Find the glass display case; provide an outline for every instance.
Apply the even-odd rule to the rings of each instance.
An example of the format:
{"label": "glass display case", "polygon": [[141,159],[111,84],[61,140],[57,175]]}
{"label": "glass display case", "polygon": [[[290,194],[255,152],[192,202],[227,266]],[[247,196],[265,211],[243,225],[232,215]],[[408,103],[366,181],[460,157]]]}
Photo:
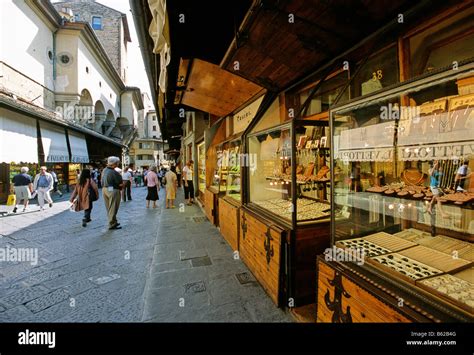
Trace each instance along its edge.
{"label": "glass display case", "polygon": [[458,71],[451,70],[401,87],[378,97],[341,106],[332,112],[333,152],[333,210],[340,212],[332,220],[332,243],[350,253],[359,253],[362,268],[395,285],[409,285],[414,293],[435,295],[458,309],[474,313],[474,173],[474,95],[462,91],[459,83],[466,80],[469,71],[460,67]]}
{"label": "glass display case", "polygon": [[83,169],[81,169],[81,164],[69,163],[68,166],[68,182],[67,182],[69,186],[74,186],[77,184],[78,180],[78,170],[79,172]]}
{"label": "glass display case", "polygon": [[249,162],[249,203],[270,213],[287,224],[300,223],[309,223],[320,220],[329,220],[330,214],[329,143],[329,132],[328,123],[323,121],[293,121],[293,122],[260,132],[253,133],[248,136]]}
{"label": "glass display case", "polygon": [[198,169],[198,186],[200,194],[201,195],[203,196],[206,189],[206,174],[205,153],[205,143],[203,142],[197,145]]}
{"label": "glass display case", "polygon": [[237,201],[241,202],[241,182],[240,159],[241,140],[226,141],[216,147],[216,161],[215,168],[213,173],[211,186],[214,191],[221,193],[232,198]]}
{"label": "glass display case", "polygon": [[239,202],[241,201],[241,172],[240,159],[241,141],[240,139],[229,143],[229,146],[224,155],[223,161],[227,168],[226,190],[226,196],[230,197],[235,200]]}
{"label": "glass display case", "polygon": [[226,144],[220,144],[216,146],[215,157],[215,164],[213,164],[214,167],[212,175],[212,181],[210,186],[216,193],[225,192],[226,190],[228,169],[227,165],[228,157],[227,159],[228,151],[229,150],[225,149]]}

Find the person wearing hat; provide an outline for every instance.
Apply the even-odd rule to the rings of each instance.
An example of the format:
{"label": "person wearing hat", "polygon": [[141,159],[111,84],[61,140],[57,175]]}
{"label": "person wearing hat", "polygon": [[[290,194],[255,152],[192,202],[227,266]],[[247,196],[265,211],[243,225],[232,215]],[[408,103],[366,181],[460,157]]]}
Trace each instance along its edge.
{"label": "person wearing hat", "polygon": [[108,216],[108,225],[110,230],[114,230],[122,228],[118,222],[116,217],[119,209],[121,197],[121,190],[123,186],[123,182],[121,174],[116,171],[120,162],[120,158],[112,156],[107,159],[107,167],[103,170],[101,182],[104,201]]}

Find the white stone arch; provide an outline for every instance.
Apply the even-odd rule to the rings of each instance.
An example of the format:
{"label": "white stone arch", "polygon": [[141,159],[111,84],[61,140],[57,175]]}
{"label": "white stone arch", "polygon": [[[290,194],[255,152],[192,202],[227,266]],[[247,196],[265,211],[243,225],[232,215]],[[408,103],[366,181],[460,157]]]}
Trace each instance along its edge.
{"label": "white stone arch", "polygon": [[81,125],[85,125],[90,127],[94,119],[94,109],[93,100],[91,94],[88,89],[83,89],[80,96],[79,101],[75,107],[74,118],[75,122]]}
{"label": "white stone arch", "polygon": [[80,100],[79,101],[79,105],[84,106],[93,106],[93,102],[92,97],[90,93],[87,89],[83,89],[81,92]]}

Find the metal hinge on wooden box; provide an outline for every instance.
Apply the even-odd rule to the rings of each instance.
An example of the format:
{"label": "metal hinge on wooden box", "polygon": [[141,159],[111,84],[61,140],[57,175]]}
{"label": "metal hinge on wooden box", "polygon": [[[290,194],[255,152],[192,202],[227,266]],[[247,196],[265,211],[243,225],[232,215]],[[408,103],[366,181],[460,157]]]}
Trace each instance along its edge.
{"label": "metal hinge on wooden box", "polygon": [[245,239],[247,230],[247,227],[245,214],[244,213],[242,217],[242,221],[243,221],[241,226],[242,230],[243,234],[242,232],[243,239]]}
{"label": "metal hinge on wooden box", "polygon": [[271,245],[271,240],[272,242],[273,238],[271,235],[271,229],[270,225],[267,229],[267,231],[265,234],[264,247],[266,254],[266,258],[267,264],[269,264],[271,260],[271,259],[274,255],[274,252],[273,245]]}

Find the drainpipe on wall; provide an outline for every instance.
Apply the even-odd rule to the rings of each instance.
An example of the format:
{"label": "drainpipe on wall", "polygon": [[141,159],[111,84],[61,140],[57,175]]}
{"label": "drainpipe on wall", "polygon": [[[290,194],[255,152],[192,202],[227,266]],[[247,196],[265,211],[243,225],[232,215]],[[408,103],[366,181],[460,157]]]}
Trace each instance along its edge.
{"label": "drainpipe on wall", "polygon": [[56,56],[56,42],[57,32],[59,31],[58,29],[53,32],[53,81],[55,92],[56,90],[56,85],[57,71],[56,67],[57,63]]}

